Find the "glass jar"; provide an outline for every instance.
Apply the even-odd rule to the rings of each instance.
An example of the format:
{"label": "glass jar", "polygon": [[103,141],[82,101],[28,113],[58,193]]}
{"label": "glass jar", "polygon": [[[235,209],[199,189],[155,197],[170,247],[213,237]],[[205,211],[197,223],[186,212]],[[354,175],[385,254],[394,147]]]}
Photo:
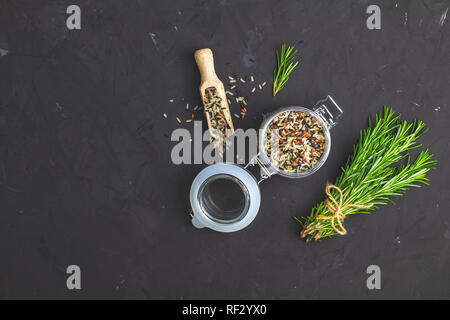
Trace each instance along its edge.
{"label": "glass jar", "polygon": [[[318,101],[312,109],[296,106],[282,107],[271,113],[265,118],[260,127],[260,135],[258,140],[259,148],[259,153],[253,157],[245,167],[229,163],[220,163],[211,165],[202,170],[193,181],[190,192],[190,199],[192,211],[192,222],[195,227],[200,228],[206,227],[221,232],[232,232],[240,230],[249,225],[257,215],[261,200],[259,183],[275,174],[292,179],[304,178],[311,175],[319,170],[327,159],[331,148],[331,138],[330,131],[337,123],[343,112],[330,95]],[[290,111],[297,111],[307,113],[318,121],[323,129],[325,140],[325,148],[318,162],[310,169],[300,172],[289,172],[285,171],[272,162],[266,152],[266,141],[267,129],[273,120],[281,114]],[[248,166],[259,165],[261,173],[259,181],[247,170]]]}

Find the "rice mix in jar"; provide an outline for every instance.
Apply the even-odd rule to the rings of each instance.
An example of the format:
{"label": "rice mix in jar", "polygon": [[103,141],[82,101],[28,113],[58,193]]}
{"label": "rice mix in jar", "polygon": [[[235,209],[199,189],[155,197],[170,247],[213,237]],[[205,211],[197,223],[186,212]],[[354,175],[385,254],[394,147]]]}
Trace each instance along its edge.
{"label": "rice mix in jar", "polygon": [[287,111],[280,114],[271,121],[266,130],[265,152],[273,165],[286,172],[293,173],[299,173],[307,171],[311,169],[318,163],[324,152],[326,144],[324,129],[317,119],[307,112],[297,111]]}

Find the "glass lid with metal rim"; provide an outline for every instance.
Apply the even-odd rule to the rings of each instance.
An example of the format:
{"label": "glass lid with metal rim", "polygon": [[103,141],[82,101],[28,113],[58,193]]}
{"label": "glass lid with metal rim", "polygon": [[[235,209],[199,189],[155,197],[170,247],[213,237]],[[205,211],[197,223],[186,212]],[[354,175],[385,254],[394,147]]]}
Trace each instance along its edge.
{"label": "glass lid with metal rim", "polygon": [[[329,96],[316,103],[312,110],[303,107],[293,106],[280,108],[266,117],[260,127],[259,146],[259,153],[243,168],[236,164],[224,163],[213,164],[205,168],[197,175],[192,184],[190,192],[190,199],[192,211],[192,222],[195,227],[200,228],[206,227],[221,232],[232,232],[240,230],[249,225],[257,215],[261,200],[259,183],[265,179],[275,174],[290,178],[303,178],[315,173],[325,162],[331,149],[331,137],[329,132],[337,123],[343,112],[331,97]],[[259,181],[248,171],[246,167],[259,164],[261,171],[261,177]]]}

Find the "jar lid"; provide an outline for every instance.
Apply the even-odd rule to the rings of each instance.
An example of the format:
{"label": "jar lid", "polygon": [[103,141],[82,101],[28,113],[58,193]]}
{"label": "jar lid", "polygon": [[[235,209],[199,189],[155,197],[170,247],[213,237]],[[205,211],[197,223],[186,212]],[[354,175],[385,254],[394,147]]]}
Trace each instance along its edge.
{"label": "jar lid", "polygon": [[237,165],[229,163],[220,163],[206,167],[197,175],[192,184],[190,192],[190,200],[193,213],[192,218],[192,222],[195,227],[200,228],[206,227],[219,232],[234,232],[242,229],[249,225],[257,215],[260,205],[261,198],[259,186],[254,176],[245,169]]}

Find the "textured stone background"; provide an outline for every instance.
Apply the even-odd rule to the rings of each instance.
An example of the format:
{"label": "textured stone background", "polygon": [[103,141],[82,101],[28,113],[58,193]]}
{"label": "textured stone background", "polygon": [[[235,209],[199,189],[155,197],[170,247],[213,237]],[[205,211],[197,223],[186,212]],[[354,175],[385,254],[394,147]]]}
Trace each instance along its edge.
{"label": "textured stone background", "polygon": [[[370,31],[366,27],[368,1],[55,1],[0,1],[0,298],[271,298],[450,298],[450,261],[449,114],[450,54],[449,1],[376,1],[382,11],[382,30]],[[262,205],[258,216],[248,229],[229,235],[193,228],[187,213],[189,184],[204,165],[172,165],[170,133],[179,126],[192,129],[188,123],[178,124],[176,117],[186,120],[185,103],[199,104],[199,76],[193,57],[194,49],[210,46],[215,54],[217,72],[222,79],[233,72],[242,75],[262,74],[257,80],[269,82],[265,89],[250,96],[248,118],[234,123],[236,127],[257,129],[264,113],[287,104],[308,106],[330,93],[346,112],[340,124],[332,131],[333,145],[327,164],[311,178],[296,181],[275,177],[261,184]],[[317,244],[307,244],[299,238],[300,227],[291,216],[306,216],[316,202],[323,199],[324,182],[334,180],[367,122],[384,105],[392,106],[407,119],[417,118],[427,122],[430,131],[420,140],[435,153],[439,165],[430,175],[431,186],[413,190],[369,216],[354,216],[345,221],[350,234]],[[270,92],[275,49],[285,42],[299,47],[301,62],[285,89],[274,99]],[[65,268],[72,263],[82,268],[82,292],[67,291]],[[82,30],[66,30],[66,6],[75,3],[82,9]],[[375,263],[382,269],[382,291],[366,290],[366,268]]]}

